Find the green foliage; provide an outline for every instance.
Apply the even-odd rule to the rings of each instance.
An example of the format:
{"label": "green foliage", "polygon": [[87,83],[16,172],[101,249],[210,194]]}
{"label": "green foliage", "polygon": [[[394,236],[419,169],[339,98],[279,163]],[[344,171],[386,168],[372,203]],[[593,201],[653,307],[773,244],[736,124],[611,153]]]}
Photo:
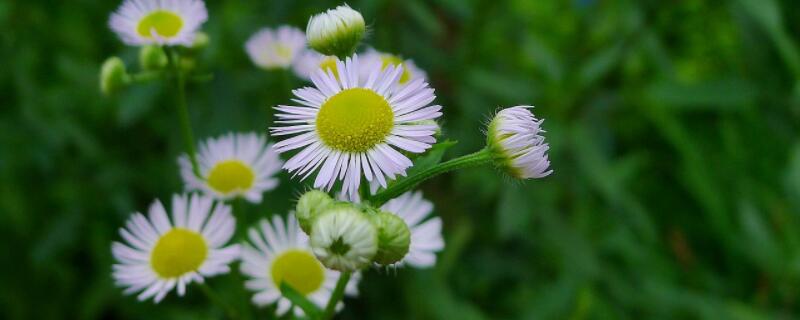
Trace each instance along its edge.
{"label": "green foliage", "polygon": [[[414,59],[429,75],[443,109],[442,130],[458,145],[443,144],[421,162],[436,163],[483,147],[482,126],[498,107],[533,103],[537,117],[544,118],[554,175],[525,183],[508,181],[492,168],[462,170],[427,182],[421,187],[443,219],[447,247],[433,270],[368,271],[363,277],[358,299],[347,299],[341,319],[791,319],[800,314],[800,112],[800,5],[788,0],[689,1],[373,0],[347,2],[361,11],[371,29],[367,42],[376,48]],[[160,304],[137,301],[112,284],[110,243],[119,239],[117,231],[131,212],[145,210],[154,197],[164,200],[182,188],[175,159],[183,150],[173,99],[164,84],[138,85],[107,98],[96,88],[101,64],[108,56],[119,55],[129,68],[137,67],[138,49],[124,46],[107,27],[108,16],[121,1],[0,1],[0,166],[0,319],[223,319],[226,311],[209,303],[198,286],[190,286],[184,299],[171,294]],[[211,42],[196,58],[200,68],[214,73],[212,82],[189,84],[189,107],[198,139],[233,131],[264,131],[273,122],[271,106],[289,101],[291,89],[303,83],[282,73],[259,70],[247,59],[242,43],[259,28],[287,23],[303,28],[310,15],[341,4],[333,1],[209,1],[209,21],[203,28]],[[291,200],[308,188],[283,173],[281,186],[256,207],[248,207],[244,225],[274,214],[285,214],[295,205]],[[209,279],[209,285],[230,305],[242,306],[250,303],[239,273]],[[274,309],[266,308],[245,316],[267,319]]]}

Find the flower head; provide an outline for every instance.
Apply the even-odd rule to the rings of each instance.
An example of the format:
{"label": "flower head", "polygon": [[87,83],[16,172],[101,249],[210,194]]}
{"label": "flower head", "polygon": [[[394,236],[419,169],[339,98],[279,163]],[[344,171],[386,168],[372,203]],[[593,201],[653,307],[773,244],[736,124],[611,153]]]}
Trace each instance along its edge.
{"label": "flower head", "polygon": [[329,207],[313,221],[310,239],[312,250],[318,259],[329,268],[341,271],[356,271],[371,264],[378,249],[378,230],[365,214],[355,207],[349,204],[339,204]]}
{"label": "flower head", "polygon": [[358,57],[354,56],[345,62],[337,61],[338,77],[328,70],[318,70],[313,73],[311,79],[315,86],[294,90],[296,106],[283,105],[276,107],[277,126],[270,129],[273,135],[296,135],[275,144],[277,152],[303,149],[284,164],[284,168],[305,178],[317,171],[314,187],[330,190],[338,179],[343,181],[342,193],[355,200],[363,175],[368,181],[377,180],[381,186],[386,186],[386,179],[395,179],[397,175],[405,175],[412,162],[398,150],[414,153],[421,153],[430,148],[437,126],[420,122],[440,117],[441,105],[430,105],[435,97],[433,90],[421,79],[414,80],[402,87],[397,84],[403,67],[390,66],[383,70],[376,68],[370,70],[370,76],[365,80],[360,80]]}
{"label": "flower head", "polygon": [[334,9],[312,16],[308,23],[306,33],[309,46],[318,52],[323,54],[343,57],[352,54],[362,39],[366,31],[365,21],[360,13],[346,5],[342,5]]}
{"label": "flower head", "polygon": [[211,138],[201,145],[197,157],[200,177],[195,175],[188,155],[182,155],[178,160],[181,169],[181,173],[187,190],[199,190],[217,199],[224,200],[240,196],[255,204],[261,201],[263,192],[274,189],[278,185],[278,181],[273,175],[280,170],[282,163],[271,144],[267,144],[266,137],[253,133],[241,134],[229,134],[216,138]]}
{"label": "flower head", "polygon": [[497,165],[514,177],[520,179],[542,178],[552,173],[548,168],[550,164],[547,153],[549,145],[544,142],[545,138],[540,134],[544,132],[541,128],[542,120],[537,120],[531,111],[532,106],[518,106],[500,110],[488,126],[487,139],[487,144]]}
{"label": "flower head", "polygon": [[287,68],[291,66],[293,61],[305,50],[305,34],[299,29],[288,26],[282,26],[276,29],[264,28],[252,35],[245,45],[246,50],[252,61],[258,66],[265,69]]}
{"label": "flower head", "polygon": [[[399,56],[392,54],[380,52],[370,48],[363,56],[365,68],[362,68],[362,71],[378,67],[384,69],[391,65],[403,67],[403,71],[400,76],[398,83],[402,85],[406,84],[415,79],[422,79],[427,81],[427,77],[426,73],[416,66],[416,65],[411,59],[404,59]],[[367,77],[368,75],[362,73],[362,77]]]}
{"label": "flower head", "polygon": [[442,225],[441,218],[435,217],[428,219],[433,210],[433,204],[423,198],[421,192],[408,192],[398,197],[389,201],[381,207],[381,210],[395,214],[404,220],[411,232],[409,249],[408,253],[400,263],[409,265],[420,268],[430,267],[434,265],[436,261],[436,252],[441,251],[444,247],[444,242],[441,231]]}
{"label": "flower head", "polygon": [[198,29],[207,19],[207,11],[203,0],[125,0],[118,10],[112,14],[109,23],[111,29],[128,45],[162,44],[171,45],[191,45]]}
{"label": "flower head", "polygon": [[172,219],[170,220],[162,203],[156,199],[150,207],[148,218],[140,213],[134,213],[120,233],[126,243],[114,242],[112,246],[112,252],[118,263],[113,266],[113,276],[118,286],[126,287],[125,294],[142,291],[138,297],[140,301],[153,297],[155,302],[162,300],[173,288],[177,288],[178,295],[183,297],[187,285],[194,281],[202,283],[205,277],[228,272],[230,263],[239,257],[239,245],[224,246],[233,235],[235,227],[235,220],[231,214],[231,208],[221,203],[214,204],[211,198],[198,195],[174,195],[172,201]]}
{"label": "flower head", "polygon": [[[290,218],[285,221],[279,216],[273,216],[272,221],[262,220],[257,227],[251,228],[248,232],[250,243],[244,245],[242,252],[242,262],[241,267],[242,273],[250,278],[244,285],[256,293],[252,299],[254,304],[261,306],[278,302],[277,311],[281,316],[289,311],[292,302],[281,296],[281,283],[285,283],[323,309],[331,295],[340,275],[337,271],[326,269],[314,255],[308,243],[308,237],[300,230],[297,222]],[[346,285],[345,293],[349,295],[357,295],[358,274]],[[299,316],[303,314],[301,308],[294,308],[295,314]]]}

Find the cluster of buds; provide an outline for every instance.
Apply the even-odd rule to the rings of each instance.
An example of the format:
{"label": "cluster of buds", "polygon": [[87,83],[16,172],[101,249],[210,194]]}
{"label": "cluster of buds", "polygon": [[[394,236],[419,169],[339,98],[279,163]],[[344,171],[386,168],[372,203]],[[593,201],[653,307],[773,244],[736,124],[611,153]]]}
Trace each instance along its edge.
{"label": "cluster of buds", "polygon": [[[149,44],[140,46],[138,58],[141,71],[134,74],[129,74],[123,60],[118,57],[114,56],[107,58],[101,67],[100,78],[100,88],[102,93],[106,95],[111,95],[135,83],[145,82],[163,77],[169,66],[170,60],[164,46],[155,44]],[[194,69],[196,64],[195,54],[209,45],[209,37],[203,33],[197,33],[190,47],[181,47],[182,53],[178,67],[181,71],[187,73]]]}
{"label": "cluster of buds", "polygon": [[404,220],[396,215],[364,204],[336,201],[323,191],[311,190],[302,195],[298,201],[295,214],[302,230],[308,235],[313,252],[326,267],[341,271],[356,271],[373,264],[392,265],[402,260],[408,252],[410,243],[410,231]]}

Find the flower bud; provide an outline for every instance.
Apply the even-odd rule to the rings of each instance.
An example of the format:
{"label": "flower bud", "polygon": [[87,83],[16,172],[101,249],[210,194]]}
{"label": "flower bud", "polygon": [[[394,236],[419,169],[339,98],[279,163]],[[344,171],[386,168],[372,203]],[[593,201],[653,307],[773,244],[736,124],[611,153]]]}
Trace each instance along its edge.
{"label": "flower bud", "polygon": [[402,260],[408,252],[410,243],[410,231],[404,220],[397,215],[384,211],[380,211],[370,217],[378,230],[378,251],[373,260],[377,263],[384,265],[390,265]]}
{"label": "flower bud", "polygon": [[102,64],[100,75],[100,88],[103,94],[108,95],[116,92],[127,85],[130,81],[130,77],[127,73],[124,63],[119,57],[110,57]]}
{"label": "flower bud", "polygon": [[168,62],[167,56],[163,49],[159,46],[155,45],[146,45],[141,48],[139,54],[139,61],[142,69],[147,70],[154,70],[161,69],[167,66]]}
{"label": "flower bud", "polygon": [[343,5],[320,14],[311,17],[308,24],[306,33],[309,46],[316,51],[325,55],[331,55],[341,57],[350,56],[356,49],[360,42],[363,38],[366,31],[365,23],[361,14],[346,5]]}
{"label": "flower bud", "polygon": [[210,38],[209,37],[206,33],[202,32],[197,32],[190,47],[193,50],[200,50],[204,49],[208,46],[210,42]]}
{"label": "flower bud", "polygon": [[328,207],[313,220],[309,240],[311,248],[315,255],[326,267],[340,271],[357,271],[371,264],[378,249],[378,230],[366,215],[350,203],[340,203]]}
{"label": "flower bud", "polygon": [[542,120],[536,119],[530,110],[533,106],[517,106],[501,110],[491,121],[487,130],[487,147],[496,165],[513,177],[520,179],[542,178],[552,173],[549,169],[550,162],[547,153],[549,145],[544,142],[545,138],[540,134],[544,132],[541,128]]}
{"label": "flower bud", "polygon": [[302,230],[307,234],[311,234],[311,225],[313,221],[321,212],[334,203],[334,201],[327,193],[317,190],[311,190],[302,195],[297,202],[295,214]]}

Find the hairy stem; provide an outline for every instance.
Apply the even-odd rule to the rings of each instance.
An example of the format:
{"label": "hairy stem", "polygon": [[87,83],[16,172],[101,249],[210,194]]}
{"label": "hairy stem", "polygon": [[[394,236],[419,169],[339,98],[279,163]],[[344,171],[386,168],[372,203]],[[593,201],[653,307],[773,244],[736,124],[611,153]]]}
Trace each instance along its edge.
{"label": "hairy stem", "polygon": [[390,186],[386,189],[372,196],[368,200],[374,207],[379,207],[388,201],[397,197],[409,191],[420,183],[443,173],[459,169],[479,166],[491,163],[492,159],[491,152],[485,148],[482,150],[444,162],[432,167],[400,180]]}

